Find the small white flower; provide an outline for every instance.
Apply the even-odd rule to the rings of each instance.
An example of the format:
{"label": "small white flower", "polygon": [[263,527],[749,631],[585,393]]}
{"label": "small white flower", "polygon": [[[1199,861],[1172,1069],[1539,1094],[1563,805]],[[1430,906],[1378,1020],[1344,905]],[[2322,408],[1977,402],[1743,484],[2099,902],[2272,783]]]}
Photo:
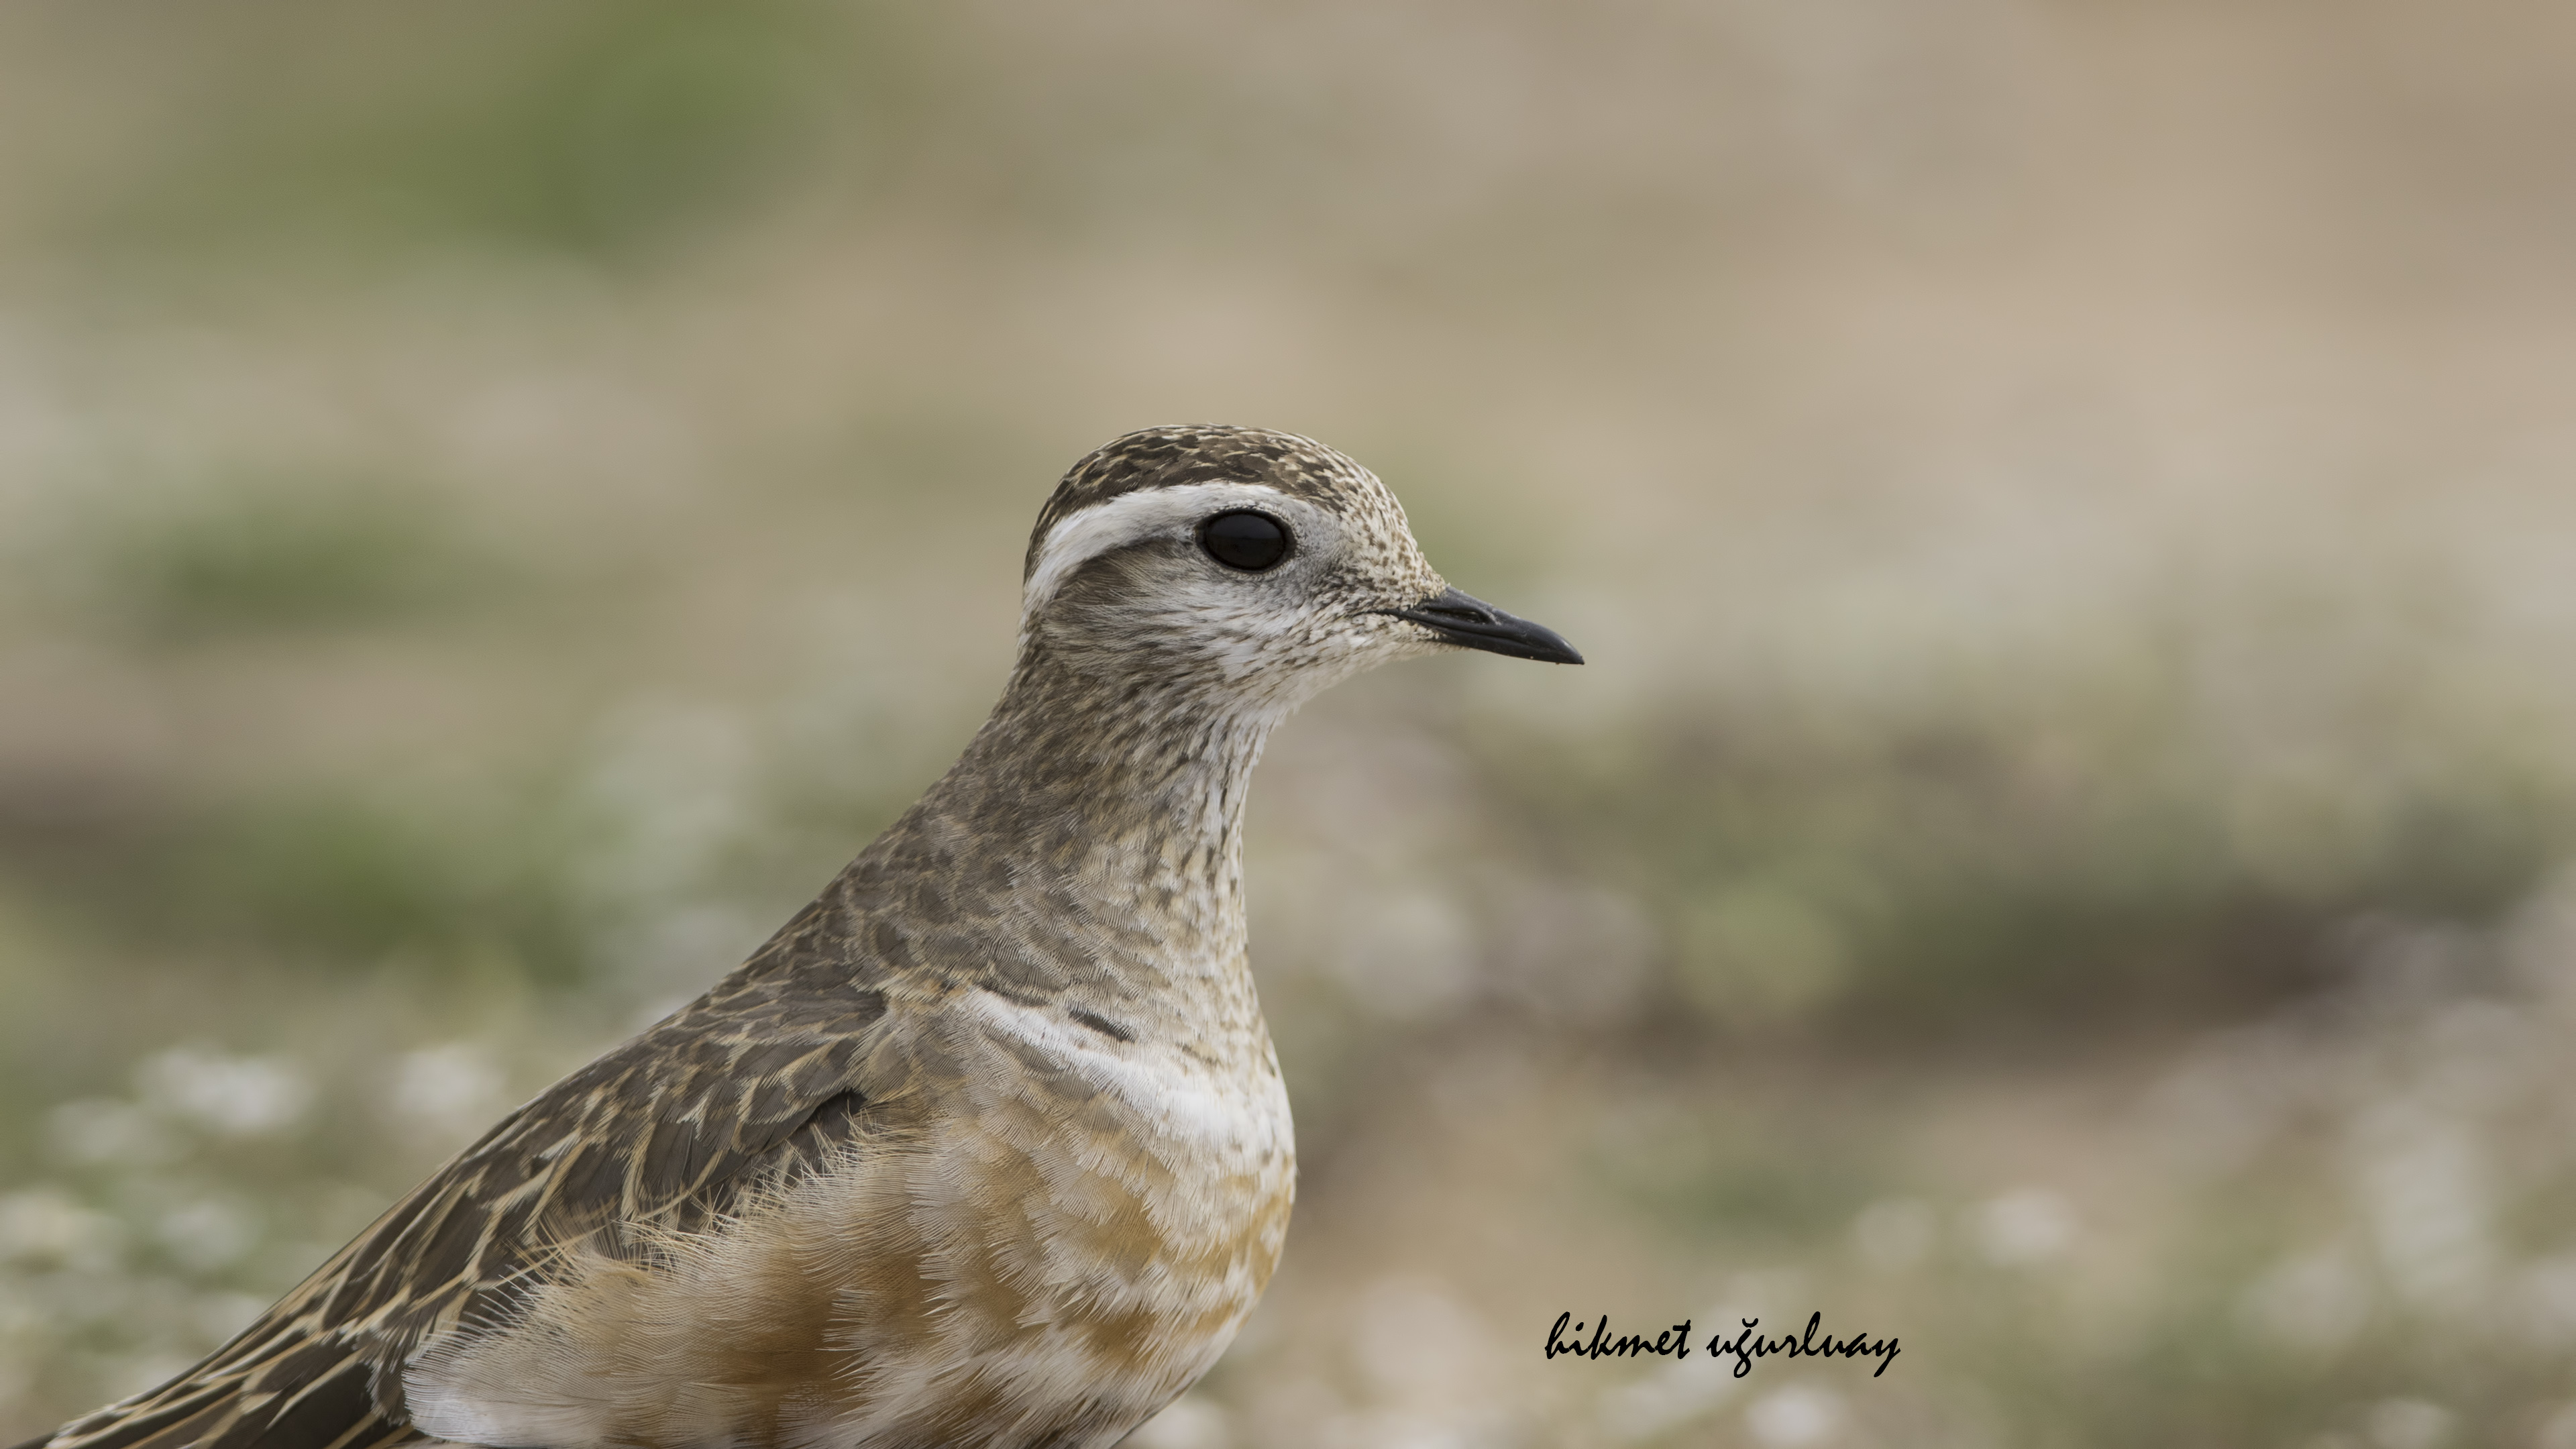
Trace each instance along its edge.
{"label": "small white flower", "polygon": [[503,1105],[505,1075],[484,1048],[472,1042],[455,1042],[408,1052],[397,1062],[388,1102],[395,1115],[442,1132],[478,1128]]}
{"label": "small white flower", "polygon": [[280,1057],[233,1057],[192,1047],[176,1047],[144,1062],[138,1075],[146,1099],[224,1136],[272,1135],[301,1121],[313,1099],[313,1085],[298,1066]]}
{"label": "small white flower", "polygon": [[102,1272],[113,1266],[124,1238],[121,1226],[108,1215],[82,1206],[59,1187],[41,1186],[0,1197],[0,1261],[54,1262],[86,1272]]}
{"label": "small white flower", "polygon": [[1838,1434],[1848,1414],[1842,1397],[1828,1390],[1805,1384],[1792,1384],[1772,1391],[1755,1400],[1745,1409],[1745,1424],[1757,1442],[1769,1449],[1801,1449],[1826,1442]]}
{"label": "small white flower", "polygon": [[54,1151],[70,1161],[87,1164],[115,1163],[148,1166],[166,1163],[179,1156],[179,1146],[149,1110],[135,1104],[117,1099],[91,1098],[59,1104],[47,1114],[47,1138]]}
{"label": "small white flower", "polygon": [[2485,1153],[2470,1121],[2402,1099],[2373,1107],[2358,1120],[2352,1137],[2360,1195],[2390,1277],[2402,1296],[2425,1307],[2472,1310],[2490,1281],[2497,1257],[2492,1232],[2494,1209]]}
{"label": "small white flower", "polygon": [[2043,1188],[2021,1188],[1990,1200],[1976,1210],[1973,1229],[1977,1247],[1990,1262],[2004,1266],[2030,1266],[2060,1257],[2072,1247],[2079,1228],[2072,1208],[2061,1195]]}
{"label": "small white flower", "polygon": [[1642,1378],[1606,1391],[1599,1404],[1599,1414],[1605,1430],[1622,1443],[1649,1440],[1710,1413],[1738,1391],[1743,1381],[1695,1357],[1692,1361],[1670,1363]]}
{"label": "small white flower", "polygon": [[175,1208],[161,1216],[156,1232],[158,1239],[183,1266],[202,1274],[234,1264],[257,1246],[261,1236],[261,1221],[249,1206],[226,1198],[203,1198]]}

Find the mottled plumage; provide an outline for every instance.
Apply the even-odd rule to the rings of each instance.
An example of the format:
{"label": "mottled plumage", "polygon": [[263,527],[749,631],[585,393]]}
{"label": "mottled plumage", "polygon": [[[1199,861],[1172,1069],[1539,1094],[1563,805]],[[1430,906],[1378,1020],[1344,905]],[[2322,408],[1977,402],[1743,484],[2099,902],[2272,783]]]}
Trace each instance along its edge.
{"label": "mottled plumage", "polygon": [[[541,1093],[434,1174],[242,1334],[176,1380],[65,1426],[55,1449],[344,1449],[437,1439],[493,1445],[838,1446],[896,1449],[1110,1445],[1212,1364],[1268,1280],[1285,1232],[1295,1176],[1289,1111],[1246,961],[1239,836],[1246,782],[1270,729],[1304,697],[1362,667],[1454,643],[1576,663],[1562,640],[1450,591],[1421,559],[1392,495],[1348,458],[1300,437],[1197,426],[1130,433],[1075,465],[1045,507],[1030,542],[1020,651],[1002,701],[955,767],[759,951],[694,1003]],[[1230,569],[1199,544],[1205,517],[1248,508],[1280,523],[1294,544],[1276,568]]]}

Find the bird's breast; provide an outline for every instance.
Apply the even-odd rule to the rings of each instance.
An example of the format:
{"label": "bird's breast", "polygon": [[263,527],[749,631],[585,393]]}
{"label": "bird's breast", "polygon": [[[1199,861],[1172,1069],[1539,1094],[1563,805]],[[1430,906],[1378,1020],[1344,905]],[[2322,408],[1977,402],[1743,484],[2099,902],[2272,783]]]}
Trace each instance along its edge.
{"label": "bird's breast", "polygon": [[1248,1309],[1277,1258],[1294,1181],[1293,1135],[1287,1098],[1265,1033],[1172,1040],[1151,1032],[1130,1040],[1045,1008],[1027,1008],[987,998],[972,1011],[984,1041],[968,1054],[954,1091],[967,1107],[953,1118],[959,1211],[998,1222],[1026,1218],[1029,1252],[1046,1261],[1049,1282],[1083,1276],[1108,1297],[1132,1296],[1141,1308],[1161,1294],[1175,1304],[1239,1300]]}
{"label": "bird's breast", "polygon": [[[1286,1096],[1264,1031],[1256,1039],[1176,1041],[1089,1026],[1059,1005],[1025,1006],[982,994],[935,1030],[952,1074],[923,1084],[928,1110],[918,1156],[907,1172],[905,1224],[891,1241],[879,1228],[881,1192],[864,1169],[847,1177],[848,1208],[819,1203],[823,1217],[856,1208],[846,1239],[853,1250],[834,1272],[845,1301],[880,1305],[849,1320],[854,1378],[847,1425],[901,1442],[922,1412],[961,1425],[1074,1416],[1110,1444],[1213,1364],[1261,1293],[1281,1253],[1294,1185],[1293,1137]],[[931,1383],[892,1364],[973,1364]]]}

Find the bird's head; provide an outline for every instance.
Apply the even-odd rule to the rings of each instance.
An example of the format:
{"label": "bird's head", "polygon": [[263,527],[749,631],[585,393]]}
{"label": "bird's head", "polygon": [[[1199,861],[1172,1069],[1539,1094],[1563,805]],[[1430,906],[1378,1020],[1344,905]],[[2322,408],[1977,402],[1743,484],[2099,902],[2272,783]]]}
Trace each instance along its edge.
{"label": "bird's head", "polygon": [[1234,426],[1152,428],[1121,436],[1075,464],[1037,519],[1025,559],[1022,664],[1042,656],[1108,685],[1154,683],[1282,710],[1356,672],[1399,658],[1464,647],[1548,662],[1579,664],[1582,656],[1559,635],[1451,589],[1423,557],[1396,498],[1375,476],[1336,450],[1295,435]]}

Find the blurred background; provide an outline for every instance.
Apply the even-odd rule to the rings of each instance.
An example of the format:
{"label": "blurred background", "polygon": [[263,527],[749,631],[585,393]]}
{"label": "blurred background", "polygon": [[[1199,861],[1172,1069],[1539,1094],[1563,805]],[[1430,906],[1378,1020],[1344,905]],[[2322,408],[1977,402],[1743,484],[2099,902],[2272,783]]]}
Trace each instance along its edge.
{"label": "blurred background", "polygon": [[[1389,671],[1326,696],[1279,736],[1252,806],[1255,958],[1297,1107],[1304,1176],[1286,1266],[1229,1358],[1136,1441],[1150,1449],[1482,1449],[1486,1446],[2576,1446],[2576,268],[2576,12],[2507,0],[1677,0],[1026,5],[634,0],[419,5],[22,0],[0,12],[0,1439],[155,1382],[223,1339],[496,1114],[728,969],[948,763],[1000,686],[1029,520],[1074,457],[1136,425],[1222,419],[1312,433],[1378,469],[1453,582],[1566,631],[1593,660],[1579,672],[1467,656]],[[1895,1364],[1543,1362],[1551,1321],[1804,1323],[1900,1338]]]}

